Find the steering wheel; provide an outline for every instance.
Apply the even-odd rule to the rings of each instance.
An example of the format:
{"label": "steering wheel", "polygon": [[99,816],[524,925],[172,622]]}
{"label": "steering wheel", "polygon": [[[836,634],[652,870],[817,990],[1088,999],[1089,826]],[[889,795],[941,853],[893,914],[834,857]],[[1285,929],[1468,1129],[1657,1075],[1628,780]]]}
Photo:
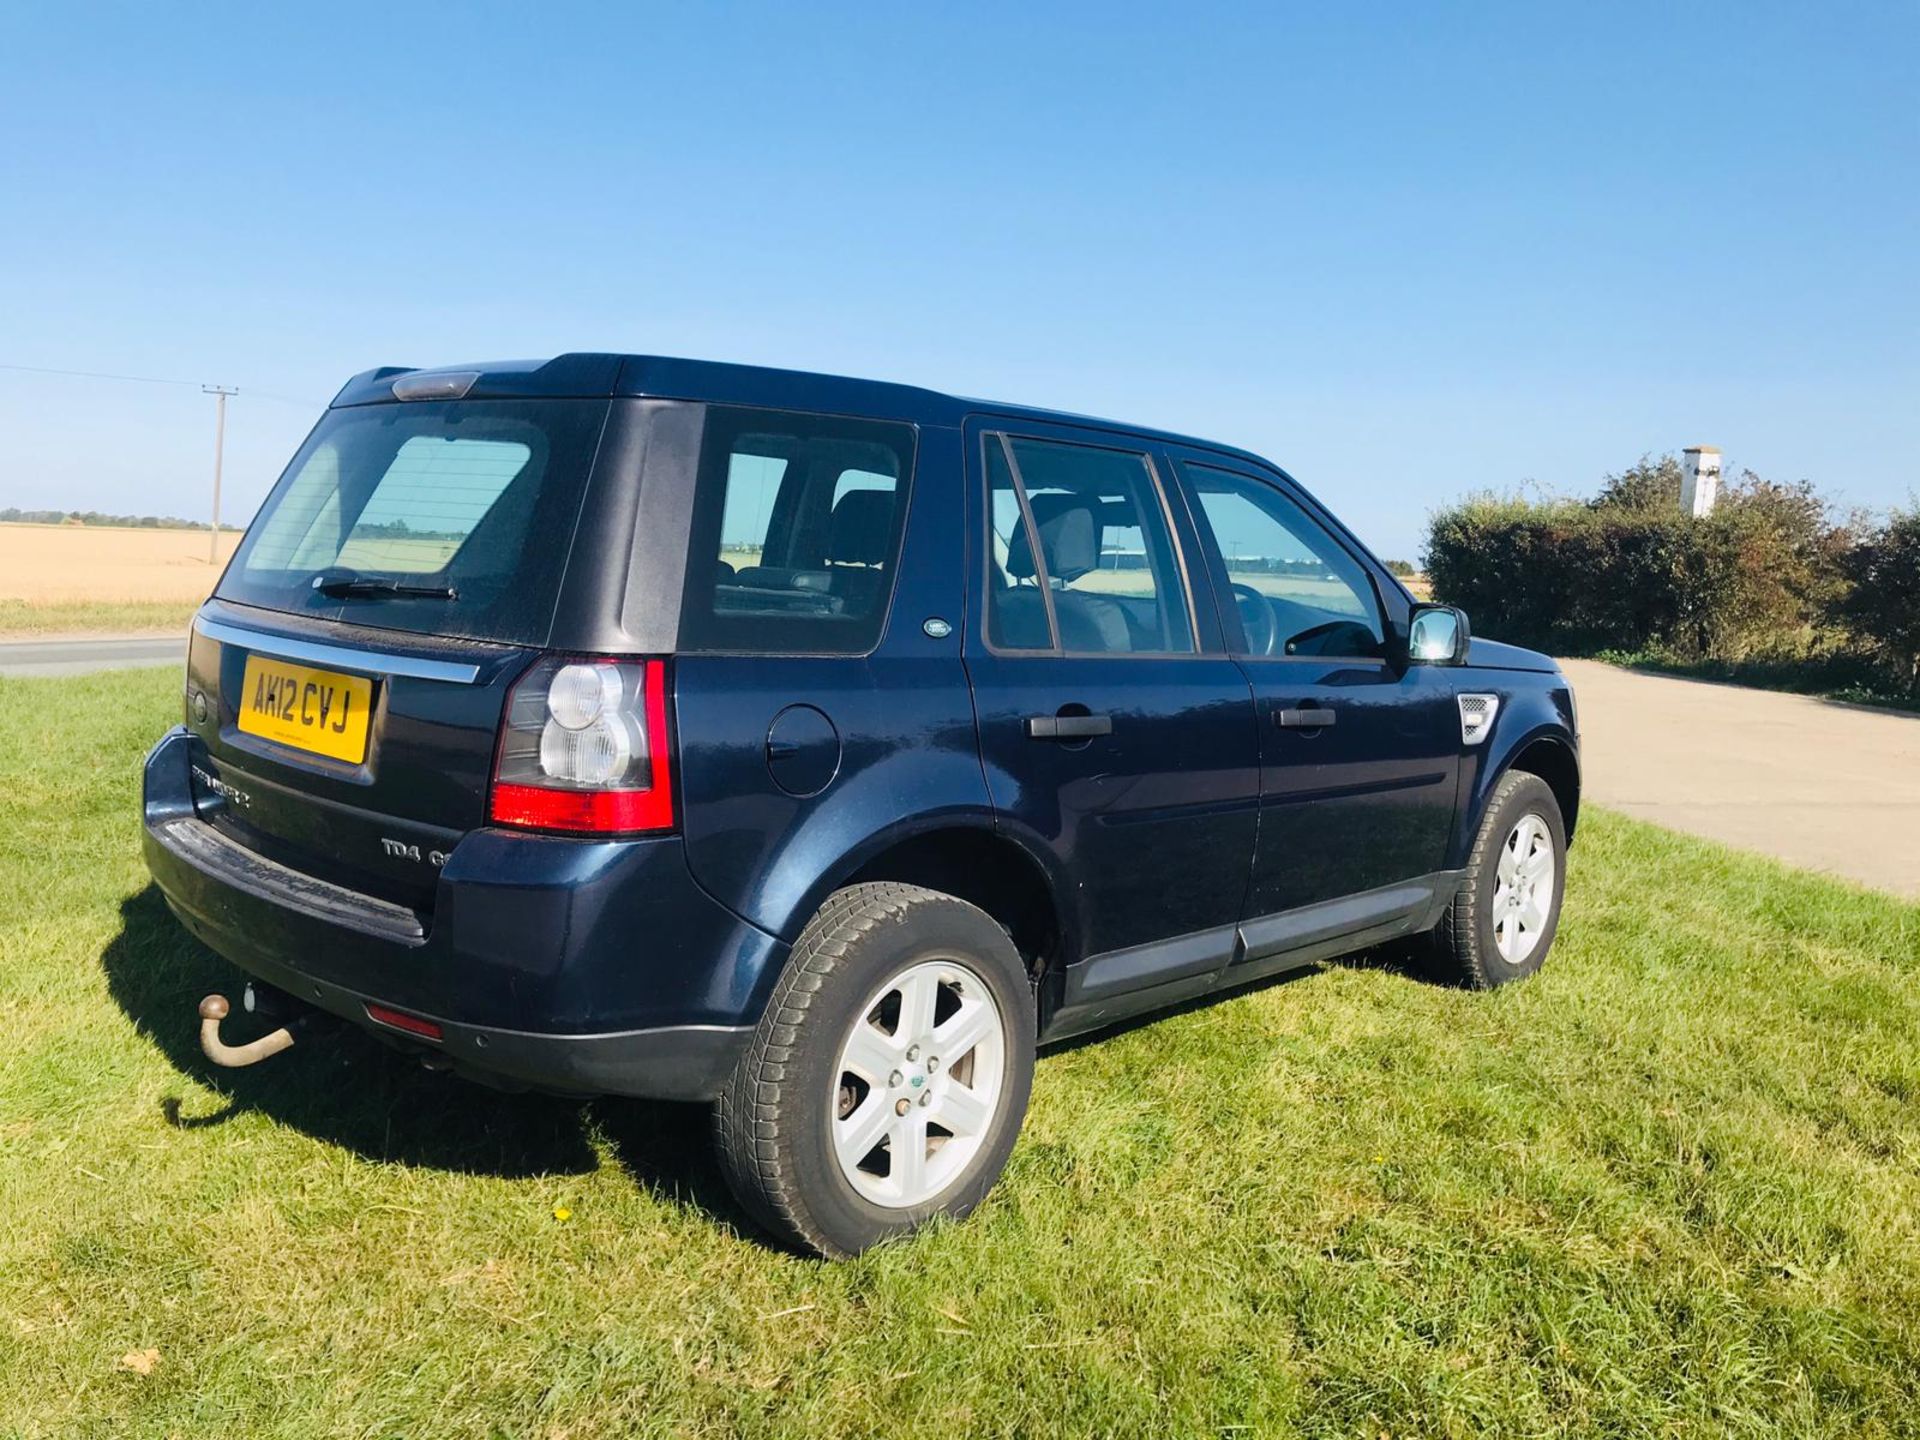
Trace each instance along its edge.
{"label": "steering wheel", "polygon": [[1285,653],[1291,655],[1349,654],[1364,655],[1375,653],[1379,643],[1366,627],[1352,620],[1338,619],[1314,626],[1291,637],[1285,642]]}
{"label": "steering wheel", "polygon": [[1280,627],[1274,607],[1268,597],[1250,585],[1231,581],[1230,586],[1240,614],[1249,654],[1273,655],[1280,631]]}

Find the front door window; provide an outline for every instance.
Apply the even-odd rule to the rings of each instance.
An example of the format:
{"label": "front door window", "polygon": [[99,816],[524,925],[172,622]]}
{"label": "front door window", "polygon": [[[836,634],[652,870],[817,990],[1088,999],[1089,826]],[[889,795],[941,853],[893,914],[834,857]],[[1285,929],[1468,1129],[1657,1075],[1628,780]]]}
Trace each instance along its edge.
{"label": "front door window", "polygon": [[1219,545],[1244,635],[1244,655],[1376,658],[1383,653],[1383,631],[1375,592],[1363,568],[1288,496],[1272,484],[1206,465],[1188,465],[1185,471]]}

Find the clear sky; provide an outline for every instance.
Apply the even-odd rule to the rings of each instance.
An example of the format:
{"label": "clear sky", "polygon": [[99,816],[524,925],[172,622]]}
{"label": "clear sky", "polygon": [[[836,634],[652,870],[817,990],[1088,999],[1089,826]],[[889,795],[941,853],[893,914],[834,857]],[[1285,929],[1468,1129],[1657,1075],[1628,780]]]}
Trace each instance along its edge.
{"label": "clear sky", "polygon": [[[233,383],[226,513],[248,515],[338,383],[361,368],[611,348],[860,374],[1152,423],[1248,446],[1290,468],[1386,555],[1413,557],[1429,510],[1471,489],[1524,482],[1581,493],[1643,453],[1719,443],[1730,468],[1814,480],[1852,504],[1904,503],[1920,478],[1920,5],[880,5],[128,6],[10,4],[0,27],[0,363]],[[0,504],[206,515],[214,403],[191,388],[0,372]]]}

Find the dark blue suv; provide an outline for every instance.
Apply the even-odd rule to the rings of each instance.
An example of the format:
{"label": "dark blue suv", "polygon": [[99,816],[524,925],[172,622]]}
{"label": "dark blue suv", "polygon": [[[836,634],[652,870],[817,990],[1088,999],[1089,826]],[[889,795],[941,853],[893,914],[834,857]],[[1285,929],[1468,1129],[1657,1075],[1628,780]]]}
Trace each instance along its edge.
{"label": "dark blue suv", "polygon": [[746,1207],[789,1242],[837,1255],[978,1203],[1000,1172],[1023,1119],[1038,1044],[1397,937],[1430,934],[1433,957],[1459,983],[1490,987],[1538,969],[1553,940],[1580,789],[1573,695],[1551,659],[1469,636],[1459,611],[1418,603],[1324,508],[1259,457],[1196,439],[883,383],[652,357],[575,354],[544,362],[368,372],[348,383],[294,458],[193,626],[183,722],[146,762],[146,861],[182,923],[250,976],[252,1007],[288,1025],[242,1047],[220,1039],[223,999],[202,1006],[207,1053],[226,1064],[258,1058],[328,1011],[446,1068],[501,1086],[714,1102],[721,1162]]}

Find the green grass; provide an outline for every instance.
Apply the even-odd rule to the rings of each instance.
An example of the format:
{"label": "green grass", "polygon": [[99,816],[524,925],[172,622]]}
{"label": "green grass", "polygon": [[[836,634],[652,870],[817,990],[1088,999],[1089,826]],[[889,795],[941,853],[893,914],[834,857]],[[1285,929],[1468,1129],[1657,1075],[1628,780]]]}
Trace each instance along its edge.
{"label": "green grass", "polygon": [[66,633],[128,634],[148,631],[185,634],[199,603],[191,601],[138,602],[90,601],[40,603],[14,599],[0,599],[0,638],[23,638]]}
{"label": "green grass", "polygon": [[1848,703],[1907,712],[1920,712],[1920,693],[1898,691],[1888,681],[1884,670],[1862,657],[1848,654],[1818,655],[1800,659],[1749,660],[1741,662],[1681,659],[1661,649],[1633,651],[1601,651],[1592,658],[1611,664],[1681,677],[1787,692]]}
{"label": "green grass", "polygon": [[[234,973],[184,937],[145,886],[135,843],[139,756],[179,706],[175,676],[0,682],[0,889],[0,1435],[546,1437],[641,1435],[1915,1435],[1920,1418],[1920,909],[1594,811],[1582,826],[1559,948],[1538,980],[1489,996],[1439,989],[1382,966],[1333,967],[1043,1058],[1025,1134],[1000,1189],[973,1219],[836,1266],[772,1251],[742,1225],[704,1152],[704,1117],[684,1108],[502,1097],[417,1070],[356,1034],[239,1073],[213,1074],[194,1050],[192,1004]],[[118,1362],[151,1347],[159,1361],[144,1377]]]}

